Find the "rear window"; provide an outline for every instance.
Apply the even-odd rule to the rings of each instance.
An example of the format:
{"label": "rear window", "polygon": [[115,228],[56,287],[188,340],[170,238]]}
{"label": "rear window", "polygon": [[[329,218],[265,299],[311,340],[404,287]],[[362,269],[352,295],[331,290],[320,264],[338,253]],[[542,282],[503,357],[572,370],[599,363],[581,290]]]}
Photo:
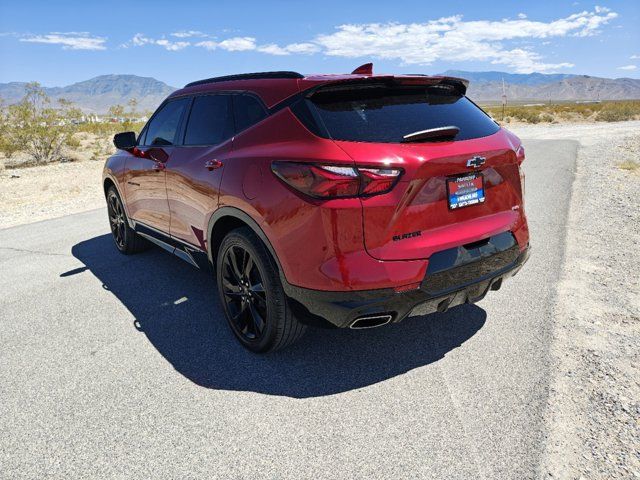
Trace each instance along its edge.
{"label": "rear window", "polygon": [[436,86],[422,87],[359,87],[344,89],[328,89],[314,94],[311,98],[294,110],[300,119],[316,134],[337,140],[393,143],[402,141],[404,135],[423,130],[447,126],[457,126],[460,130],[454,140],[464,140],[488,136],[498,131],[499,127],[479,108],[468,99],[453,90]]}

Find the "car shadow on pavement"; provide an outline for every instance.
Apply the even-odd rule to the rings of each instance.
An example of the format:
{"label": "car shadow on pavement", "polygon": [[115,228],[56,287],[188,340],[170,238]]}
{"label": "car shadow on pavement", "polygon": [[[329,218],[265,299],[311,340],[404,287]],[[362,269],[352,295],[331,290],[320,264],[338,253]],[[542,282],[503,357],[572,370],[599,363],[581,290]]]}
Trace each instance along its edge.
{"label": "car shadow on pavement", "polygon": [[[211,273],[199,270],[156,248],[135,256],[124,256],[117,252],[110,235],[102,235],[76,244],[71,251],[135,317],[134,327],[143,334],[177,371],[195,383],[207,388],[242,391],[301,398],[329,395],[368,386],[440,360],[475,334],[485,324],[486,312],[476,305],[463,305],[445,313],[407,319],[400,323],[369,330],[323,329],[313,328],[297,343],[282,351],[264,355],[256,355],[245,350],[235,339],[226,323],[217,296],[215,281]],[[60,274],[64,277],[85,270],[80,268]]]}

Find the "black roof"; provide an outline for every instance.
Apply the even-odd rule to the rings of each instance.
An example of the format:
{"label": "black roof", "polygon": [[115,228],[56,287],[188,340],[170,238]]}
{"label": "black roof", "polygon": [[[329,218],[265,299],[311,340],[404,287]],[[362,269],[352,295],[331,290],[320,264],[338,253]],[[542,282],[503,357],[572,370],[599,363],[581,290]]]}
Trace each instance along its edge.
{"label": "black roof", "polygon": [[185,85],[185,88],[193,86],[211,83],[240,80],[261,79],[295,79],[304,78],[304,76],[299,73],[291,71],[273,71],[269,72],[261,72],[230,75],[210,78],[192,82]]}

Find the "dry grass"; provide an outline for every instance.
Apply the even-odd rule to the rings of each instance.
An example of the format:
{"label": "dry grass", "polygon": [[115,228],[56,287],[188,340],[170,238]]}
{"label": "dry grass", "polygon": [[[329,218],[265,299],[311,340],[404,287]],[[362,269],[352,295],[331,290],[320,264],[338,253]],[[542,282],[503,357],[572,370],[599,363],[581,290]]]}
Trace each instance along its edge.
{"label": "dry grass", "polygon": [[579,104],[573,103],[554,103],[542,105],[515,105],[507,106],[503,119],[502,107],[493,105],[484,108],[495,119],[508,123],[515,121],[530,123],[534,124],[539,123],[582,122],[613,122],[640,119],[640,100],[628,100],[626,101],[609,101],[598,103]]}
{"label": "dry grass", "polygon": [[631,172],[638,174],[640,174],[640,162],[632,160],[629,160],[616,164],[619,169]]}

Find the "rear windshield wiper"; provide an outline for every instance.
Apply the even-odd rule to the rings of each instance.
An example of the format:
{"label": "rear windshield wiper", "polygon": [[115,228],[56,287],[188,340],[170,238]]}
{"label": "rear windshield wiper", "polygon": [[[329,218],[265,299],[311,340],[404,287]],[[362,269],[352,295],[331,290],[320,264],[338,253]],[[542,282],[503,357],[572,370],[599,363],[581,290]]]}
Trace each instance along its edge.
{"label": "rear windshield wiper", "polygon": [[455,126],[445,126],[413,132],[403,136],[402,142],[413,142],[428,141],[433,139],[454,138],[461,130]]}

